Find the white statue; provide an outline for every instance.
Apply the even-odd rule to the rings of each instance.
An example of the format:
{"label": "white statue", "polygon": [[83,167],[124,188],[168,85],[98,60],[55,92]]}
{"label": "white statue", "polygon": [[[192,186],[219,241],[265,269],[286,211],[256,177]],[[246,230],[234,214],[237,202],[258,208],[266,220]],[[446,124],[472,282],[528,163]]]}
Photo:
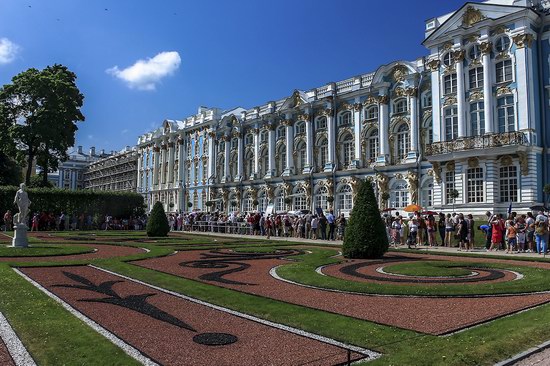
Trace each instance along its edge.
{"label": "white statue", "polygon": [[14,224],[24,224],[26,225],[27,221],[27,217],[29,212],[29,207],[31,203],[25,190],[26,187],[24,183],[20,183],[20,188],[17,192],[15,196],[14,203],[18,205],[19,213],[14,216]]}

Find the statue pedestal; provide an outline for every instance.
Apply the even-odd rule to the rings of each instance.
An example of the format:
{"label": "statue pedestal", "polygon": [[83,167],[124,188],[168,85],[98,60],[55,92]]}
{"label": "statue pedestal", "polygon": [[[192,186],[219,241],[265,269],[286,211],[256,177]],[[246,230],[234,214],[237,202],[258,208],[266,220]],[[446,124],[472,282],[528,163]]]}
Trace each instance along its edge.
{"label": "statue pedestal", "polygon": [[28,227],[24,224],[18,224],[14,226],[14,236],[12,242],[12,247],[23,248],[27,248],[28,246],[28,240],[27,235]]}

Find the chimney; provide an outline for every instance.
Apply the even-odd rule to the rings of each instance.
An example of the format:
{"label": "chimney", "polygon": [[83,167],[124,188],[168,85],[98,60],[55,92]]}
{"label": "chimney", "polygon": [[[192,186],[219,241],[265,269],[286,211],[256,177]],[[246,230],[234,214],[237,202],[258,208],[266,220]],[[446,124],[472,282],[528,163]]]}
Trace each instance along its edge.
{"label": "chimney", "polygon": [[94,156],[96,155],[95,148],[93,145],[90,149],[90,156]]}
{"label": "chimney", "polygon": [[83,147],[82,146],[78,146],[78,154],[83,154]]}

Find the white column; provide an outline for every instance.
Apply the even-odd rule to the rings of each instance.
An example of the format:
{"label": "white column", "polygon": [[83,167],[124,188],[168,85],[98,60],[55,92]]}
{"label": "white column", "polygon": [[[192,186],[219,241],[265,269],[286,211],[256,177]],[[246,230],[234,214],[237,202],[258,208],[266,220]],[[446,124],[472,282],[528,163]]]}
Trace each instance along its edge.
{"label": "white column", "polygon": [[159,159],[160,153],[159,155],[160,149],[159,147],[156,143],[153,149],[153,179],[152,186],[157,186],[159,183]]}
{"label": "white column", "polygon": [[269,126],[268,140],[268,150],[269,148],[268,156],[268,160],[269,170],[267,173],[266,178],[270,178],[274,176],[275,168],[275,147],[276,143],[275,138],[276,138],[275,134],[275,130],[274,126]]}
{"label": "white column", "polygon": [[387,95],[379,96],[379,143],[380,155],[377,160],[377,162],[383,165],[389,162],[390,147],[389,146],[389,109],[388,102],[389,104],[389,99]]}
{"label": "white column", "polygon": [[[514,38],[516,41],[515,62],[516,60],[515,70],[517,85],[517,111],[518,130],[523,130],[531,128],[534,124],[531,124],[531,120],[530,116],[535,112],[535,108],[533,108],[532,103],[534,100],[534,94],[529,81],[533,79],[529,78],[533,72],[531,68],[532,63],[527,63],[528,51],[528,47],[530,46],[530,42],[526,40],[527,35],[520,35]],[[542,95],[541,98],[545,99]]]}
{"label": "white column", "polygon": [[336,150],[335,148],[336,144],[335,127],[333,111],[334,110],[329,108],[324,111],[327,118],[328,145],[327,164],[325,167],[325,171],[330,172],[334,168],[336,160],[335,154]]}
{"label": "white column", "polygon": [[461,138],[466,137],[465,109],[466,105],[465,97],[464,70],[463,62],[464,56],[464,51],[457,51],[455,54],[456,69],[457,77],[457,101],[458,123],[458,137]]}
{"label": "white column", "polygon": [[259,158],[259,152],[260,138],[259,131],[261,131],[257,128],[253,130],[254,134],[254,169],[252,173],[253,173],[254,179],[262,178],[258,175],[260,175]]}
{"label": "white column", "polygon": [[169,157],[168,158],[168,183],[172,183],[174,180],[174,172],[175,148],[175,144],[173,140],[174,139],[171,139],[168,144],[168,153]]}
{"label": "white column", "polygon": [[235,178],[233,179],[237,181],[243,179],[243,163],[244,159],[243,142],[243,133],[239,133],[237,137],[238,137],[238,142],[237,159],[237,163],[238,167],[237,172],[237,177],[233,177]]}
{"label": "white column", "polygon": [[141,179],[143,172],[142,173],[143,160],[142,162],[144,151],[140,149],[138,150],[137,169],[137,182],[136,184],[137,192],[139,192],[142,186],[142,179]]}
{"label": "white column", "polygon": [[[208,176],[207,178],[209,179],[217,173],[215,172],[216,166],[216,162],[217,160],[215,144],[215,132],[209,132],[207,135],[208,140],[209,138],[208,145],[208,152],[209,156],[208,167]],[[220,173],[219,171],[218,174]]]}
{"label": "white column", "polygon": [[179,145],[178,164],[178,175],[177,179],[180,184],[184,181],[184,174],[185,164],[184,166],[185,153],[184,136],[180,135],[177,141],[178,145]]}
{"label": "white column", "polygon": [[410,134],[411,144],[411,148],[409,154],[409,158],[417,158],[419,149],[419,133],[420,131],[418,119],[418,105],[417,90],[418,89],[414,88],[409,89],[410,103],[410,111],[411,129]]}
{"label": "white column", "polygon": [[352,162],[352,166],[356,168],[360,168],[362,166],[361,161],[362,161],[361,150],[361,112],[363,108],[362,103],[356,103],[354,106],[354,158]]}
{"label": "white column", "polygon": [[165,184],[166,182],[165,165],[167,158],[166,154],[167,150],[167,146],[166,143],[162,143],[164,144],[161,146],[162,151],[161,152],[162,158],[161,156],[160,169],[161,184]]}
{"label": "white column", "polygon": [[432,133],[434,142],[439,142],[443,141],[441,121],[441,83],[439,79],[439,70],[440,64],[438,59],[433,59],[427,63],[428,70],[431,70],[431,79],[432,101]]}
{"label": "white column", "polygon": [[480,45],[483,53],[482,60],[483,58],[483,68],[484,80],[483,84],[484,96],[484,109],[485,129],[485,133],[489,134],[494,132],[493,110],[492,73],[491,52],[492,44],[489,42],[485,42]]}
{"label": "white column", "polygon": [[286,119],[284,123],[286,127],[286,168],[284,172],[283,171],[283,176],[291,176],[294,172],[294,162],[293,158],[294,146],[294,134],[293,121],[289,118],[291,118],[291,114],[287,113],[286,115]]}
{"label": "white column", "polygon": [[313,127],[312,116],[309,116],[305,122],[306,128],[306,163],[304,171],[305,174],[309,174],[313,168],[313,151],[314,147],[313,132]]}

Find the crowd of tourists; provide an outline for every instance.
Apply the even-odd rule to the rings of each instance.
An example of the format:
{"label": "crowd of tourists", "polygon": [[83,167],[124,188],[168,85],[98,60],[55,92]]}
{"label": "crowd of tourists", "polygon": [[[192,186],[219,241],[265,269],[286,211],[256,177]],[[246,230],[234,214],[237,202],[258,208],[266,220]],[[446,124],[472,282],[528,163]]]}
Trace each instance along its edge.
{"label": "crowd of tourists", "polygon": [[410,218],[405,218],[397,212],[393,217],[389,212],[383,215],[388,237],[392,246],[406,246],[412,248],[421,245],[432,247],[458,247],[458,251],[469,251],[474,250],[476,231],[480,231],[485,245],[484,249],[488,251],[496,251],[501,250],[507,253],[528,253],[535,252],[539,254],[544,254],[548,251],[549,221],[548,216],[541,211],[536,216],[531,212],[520,215],[513,211],[506,217],[502,214],[494,214],[486,212],[486,220],[482,220],[482,224],[477,226],[472,214],[452,213],[427,213],[415,212]]}
{"label": "crowd of tourists", "polygon": [[170,229],[174,231],[196,231],[250,235],[285,237],[328,240],[343,240],[347,223],[344,213],[336,217],[331,209],[326,215],[323,213],[315,214],[308,211],[280,214],[264,214],[259,212],[237,213],[226,214],[218,212],[209,213],[199,212],[175,214],[169,214]]}
{"label": "crowd of tourists", "polygon": [[[141,230],[145,228],[147,217],[139,217],[119,218],[108,215],[104,217],[95,217],[90,214],[82,213],[73,215],[63,212],[57,214],[53,212],[37,212],[29,216],[28,226],[30,231],[55,231],[78,230],[93,230],[97,229],[112,230]],[[8,209],[1,218],[0,227],[1,231],[11,231],[13,228],[13,213]]]}

